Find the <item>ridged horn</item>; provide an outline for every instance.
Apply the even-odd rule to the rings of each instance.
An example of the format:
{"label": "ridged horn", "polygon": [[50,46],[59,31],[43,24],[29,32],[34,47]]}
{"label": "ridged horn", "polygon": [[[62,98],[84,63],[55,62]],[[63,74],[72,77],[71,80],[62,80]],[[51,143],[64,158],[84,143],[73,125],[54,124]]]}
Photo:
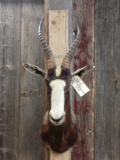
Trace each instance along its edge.
{"label": "ridged horn", "polygon": [[77,25],[77,35],[75,39],[67,53],[66,53],[62,63],[61,67],[68,68],[70,68],[71,62],[74,56],[76,48],[77,48],[80,40],[80,30],[78,24]]}
{"label": "ridged horn", "polygon": [[44,17],[45,16],[43,16],[40,22],[38,30],[38,34],[42,45],[45,53],[46,55],[47,63],[47,67],[48,69],[55,68],[56,67],[56,63],[54,58],[53,55],[53,54],[45,39],[42,32],[42,28]]}

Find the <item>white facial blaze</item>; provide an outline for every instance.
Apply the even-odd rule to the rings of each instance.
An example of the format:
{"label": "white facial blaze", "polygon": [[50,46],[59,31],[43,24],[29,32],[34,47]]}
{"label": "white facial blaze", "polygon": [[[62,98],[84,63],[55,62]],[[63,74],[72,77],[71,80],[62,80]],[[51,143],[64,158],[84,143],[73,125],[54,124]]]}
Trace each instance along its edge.
{"label": "white facial blaze", "polygon": [[51,99],[51,107],[50,116],[55,119],[60,119],[63,115],[63,120],[65,115],[64,106],[64,88],[66,85],[65,81],[64,80],[56,79],[57,80],[53,80],[50,84],[51,88],[52,88]]}
{"label": "white facial blaze", "polygon": [[56,76],[60,76],[61,72],[61,66],[57,66],[56,71]]}

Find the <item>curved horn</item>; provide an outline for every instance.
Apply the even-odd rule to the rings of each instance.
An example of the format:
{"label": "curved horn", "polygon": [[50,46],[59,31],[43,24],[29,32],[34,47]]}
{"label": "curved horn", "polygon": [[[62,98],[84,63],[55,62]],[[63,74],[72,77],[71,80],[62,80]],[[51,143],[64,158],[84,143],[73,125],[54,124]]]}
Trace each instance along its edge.
{"label": "curved horn", "polygon": [[45,53],[46,54],[47,62],[47,67],[48,69],[53,68],[57,67],[56,66],[56,63],[54,58],[53,55],[53,54],[45,39],[42,32],[42,27],[44,16],[43,16],[40,22],[38,30],[38,34],[42,45]]}
{"label": "curved horn", "polygon": [[69,50],[66,54],[63,60],[61,67],[68,68],[70,68],[70,66],[73,56],[74,58],[75,51],[78,46],[80,39],[80,30],[78,24],[77,25],[77,35]]}

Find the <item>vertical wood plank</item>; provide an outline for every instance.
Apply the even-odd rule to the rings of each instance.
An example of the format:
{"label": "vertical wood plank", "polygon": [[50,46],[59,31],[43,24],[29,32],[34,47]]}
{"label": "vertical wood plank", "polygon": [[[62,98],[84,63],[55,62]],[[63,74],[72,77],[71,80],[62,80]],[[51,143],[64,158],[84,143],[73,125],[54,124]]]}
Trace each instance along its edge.
{"label": "vertical wood plank", "polygon": [[4,135],[5,134],[6,134],[4,129],[3,128],[4,124],[5,126],[5,115],[3,103],[4,99],[3,98],[3,91],[4,93],[3,88],[3,84],[4,78],[3,80],[4,70],[3,58],[4,60],[3,51],[3,32],[4,30],[3,25],[4,25],[3,21],[3,4],[0,4],[0,14],[1,16],[2,15],[1,17],[0,15],[0,33],[1,33],[0,36],[0,149],[1,147],[0,154],[0,159],[3,159],[4,155],[5,157],[3,150],[5,148],[4,143],[4,138],[5,140]]}
{"label": "vertical wood plank", "polygon": [[[68,11],[66,10],[53,10],[55,11],[49,10],[49,35],[48,37],[49,41],[49,45],[54,55],[56,62],[57,66],[59,66],[60,68],[64,56],[65,54],[68,50]],[[59,160],[64,159],[62,160],[68,159],[66,160],[71,160],[71,153],[72,152],[68,151],[62,154],[58,154],[50,150],[50,160]]]}
{"label": "vertical wood plank", "polygon": [[[48,11],[51,10],[68,10],[68,23],[69,29],[68,27],[69,42],[68,40],[69,46],[72,42],[72,0],[68,0],[64,1],[60,0],[44,0],[44,5],[45,3],[44,8],[45,22],[44,20],[45,24],[44,22],[45,27],[44,25],[45,33],[44,31],[45,35],[45,36],[47,40],[48,32],[48,24],[47,20],[48,16]],[[47,153],[45,159],[46,160],[50,159],[49,158],[49,152],[48,154],[46,150],[45,153]]]}
{"label": "vertical wood plank", "polygon": [[120,159],[120,142],[119,144],[120,136],[120,1],[118,0],[103,0],[99,1],[97,0],[95,6],[95,41],[95,53],[96,57],[95,61],[96,65],[96,99],[95,103],[96,107],[95,116],[95,130],[96,134],[95,139],[95,159],[100,160],[112,160],[112,159],[116,160]]}
{"label": "vertical wood plank", "polygon": [[[69,28],[68,28],[69,42],[68,40],[69,46],[72,42],[72,0],[68,0],[64,1],[60,0],[44,0],[45,8],[45,16],[47,19],[48,10],[68,10],[68,24]],[[46,22],[45,27],[46,29],[47,24]]]}
{"label": "vertical wood plank", "polygon": [[[94,158],[94,87],[93,82],[94,78],[93,77],[93,72],[91,71],[84,79],[84,81],[90,89],[90,92],[86,95],[84,97],[80,98],[78,94],[75,91],[74,109],[77,116],[79,129],[79,137],[77,143],[73,149],[73,154],[74,160],[93,160]],[[84,66],[84,65],[89,64],[93,67],[94,61],[94,1],[92,0],[73,0],[73,12],[77,19],[80,27],[81,37],[80,44],[79,42],[77,53],[75,57],[74,68],[74,70]],[[74,26],[75,30],[75,34],[76,33],[76,29]]]}
{"label": "vertical wood plank", "polygon": [[30,73],[25,71],[22,65],[24,61],[24,63],[30,63],[38,66],[42,68],[43,68],[43,58],[44,60],[42,48],[40,44],[40,41],[38,37],[38,30],[39,22],[43,15],[43,1],[35,0],[36,1],[30,0],[24,0],[22,4],[22,16],[21,37],[21,72],[20,97],[20,128],[19,132],[20,136],[19,151],[20,160],[35,160],[44,159],[43,148],[43,146],[40,137],[40,130],[43,117],[44,107],[44,82],[42,78],[31,74]]}
{"label": "vertical wood plank", "polygon": [[67,151],[61,154],[53,152],[54,151],[50,151],[50,160],[71,160],[71,154],[70,150]]}
{"label": "vertical wood plank", "polygon": [[60,67],[63,60],[63,58],[65,54],[66,52],[67,54],[68,48],[68,11],[66,10],[53,10],[55,11],[50,10],[49,13],[49,30],[48,28],[49,32],[49,45],[54,55],[57,65],[58,66]]}
{"label": "vertical wood plank", "polygon": [[20,61],[20,33],[21,5],[21,1],[18,0],[17,3],[11,4],[9,0],[5,0],[5,1],[0,2],[0,159],[3,160],[18,160],[18,140],[19,118],[19,81]]}
{"label": "vertical wood plank", "polygon": [[[69,25],[68,30],[68,34],[69,38],[68,36],[69,39],[68,41],[68,45],[69,47],[72,43],[72,37],[73,39],[72,35],[73,37],[72,30],[73,32],[72,19],[72,0],[68,0],[64,1],[60,0],[45,0],[45,3],[47,3],[46,13],[45,14],[49,13],[48,12],[48,10],[68,10],[68,14],[67,12],[68,16],[68,27]],[[66,47],[65,51],[67,49],[67,45]]]}

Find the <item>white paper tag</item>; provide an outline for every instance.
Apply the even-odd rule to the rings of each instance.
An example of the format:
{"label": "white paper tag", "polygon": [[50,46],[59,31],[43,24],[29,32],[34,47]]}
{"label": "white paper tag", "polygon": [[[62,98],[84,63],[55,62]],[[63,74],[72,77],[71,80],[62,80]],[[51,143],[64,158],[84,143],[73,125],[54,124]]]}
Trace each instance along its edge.
{"label": "white paper tag", "polygon": [[79,76],[74,76],[71,81],[72,86],[73,86],[80,96],[81,97],[86,94],[86,93],[90,91],[90,90]]}

